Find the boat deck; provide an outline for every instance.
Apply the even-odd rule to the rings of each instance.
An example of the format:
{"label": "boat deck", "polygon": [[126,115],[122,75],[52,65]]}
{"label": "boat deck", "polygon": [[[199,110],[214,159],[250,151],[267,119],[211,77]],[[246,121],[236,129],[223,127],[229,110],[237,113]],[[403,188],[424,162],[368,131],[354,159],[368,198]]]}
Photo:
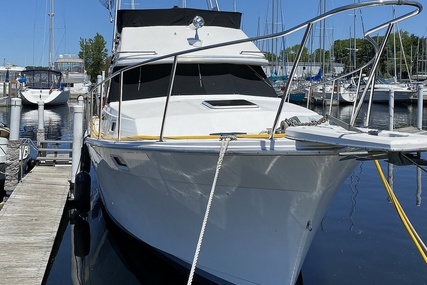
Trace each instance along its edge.
{"label": "boat deck", "polygon": [[42,284],[51,254],[69,192],[70,187],[69,180],[71,176],[71,166],[67,165],[62,166],[37,166],[32,169],[17,186],[0,211],[0,284],[14,284],[27,285]]}

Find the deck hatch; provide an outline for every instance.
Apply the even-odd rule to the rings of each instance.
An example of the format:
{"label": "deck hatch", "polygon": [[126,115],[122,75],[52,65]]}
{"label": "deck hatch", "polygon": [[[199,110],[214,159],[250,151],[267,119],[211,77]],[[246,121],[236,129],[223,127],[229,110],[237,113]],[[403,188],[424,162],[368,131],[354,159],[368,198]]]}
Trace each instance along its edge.
{"label": "deck hatch", "polygon": [[237,99],[233,100],[215,100],[203,101],[203,103],[202,104],[210,108],[214,109],[218,109],[239,108],[259,108],[257,107],[259,106],[252,102],[242,99]]}

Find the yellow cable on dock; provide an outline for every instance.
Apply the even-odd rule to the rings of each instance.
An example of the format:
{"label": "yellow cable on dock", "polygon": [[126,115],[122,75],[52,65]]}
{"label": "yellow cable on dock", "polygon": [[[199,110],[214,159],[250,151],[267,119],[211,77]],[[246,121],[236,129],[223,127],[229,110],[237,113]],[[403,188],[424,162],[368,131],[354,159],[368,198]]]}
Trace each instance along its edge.
{"label": "yellow cable on dock", "polygon": [[405,227],[426,264],[427,262],[427,248],[426,246],[412,225],[405,213],[398,200],[385,177],[378,160],[374,160],[375,165],[382,181],[385,188],[400,218]]}

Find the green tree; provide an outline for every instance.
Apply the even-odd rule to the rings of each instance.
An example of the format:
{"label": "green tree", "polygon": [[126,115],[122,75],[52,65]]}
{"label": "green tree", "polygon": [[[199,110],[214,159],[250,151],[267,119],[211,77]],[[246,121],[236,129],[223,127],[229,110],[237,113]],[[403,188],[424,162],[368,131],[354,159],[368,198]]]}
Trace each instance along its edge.
{"label": "green tree", "polygon": [[80,48],[79,57],[84,59],[85,65],[88,75],[90,75],[92,82],[96,82],[97,75],[101,75],[102,71],[106,70],[106,64],[108,56],[108,51],[106,48],[106,42],[102,36],[97,33],[93,39],[86,39],[80,38]]}
{"label": "green tree", "polygon": [[[378,75],[387,77],[394,76],[395,71],[399,79],[400,78],[407,78],[409,73],[410,74],[414,73],[417,67],[415,61],[420,51],[419,46],[420,38],[412,34],[403,31],[394,33],[392,33],[388,39],[378,65]],[[353,53],[354,39],[344,39],[342,40],[335,40],[333,48],[335,57],[335,61],[344,64],[346,72],[355,69],[354,64],[356,61],[356,68],[357,68],[363,65],[373,58],[375,54],[373,46],[367,41],[363,39],[356,39],[356,59],[354,59]],[[374,36],[373,39],[380,47],[384,39],[384,36]],[[365,71],[368,72],[369,68]]]}
{"label": "green tree", "polygon": [[277,56],[273,53],[267,52],[265,52],[265,56],[268,61],[271,62],[275,62],[277,60]]}
{"label": "green tree", "polygon": [[[291,47],[286,48],[284,52],[286,57],[287,62],[294,62],[297,54],[300,47],[298,44]],[[310,57],[309,53],[308,52],[308,48],[306,47],[304,47],[302,52],[300,62],[308,62]]]}

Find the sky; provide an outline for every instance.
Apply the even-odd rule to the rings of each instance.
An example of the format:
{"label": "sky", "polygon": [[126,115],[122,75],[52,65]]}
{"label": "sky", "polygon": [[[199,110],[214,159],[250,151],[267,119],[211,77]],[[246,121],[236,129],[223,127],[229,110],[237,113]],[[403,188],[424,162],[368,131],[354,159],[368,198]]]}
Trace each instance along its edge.
{"label": "sky", "polygon": [[[20,66],[47,66],[49,59],[49,0],[0,0],[2,13],[0,20],[1,31],[0,36],[0,56],[3,60],[0,64],[8,63]],[[94,38],[97,33],[103,36],[107,43],[107,48],[110,54],[113,25],[110,21],[109,11],[97,0],[54,0],[54,55],[56,59],[60,54],[77,56],[80,49],[79,43],[81,39]],[[402,15],[398,6],[394,13],[391,5],[385,9],[375,8],[364,9],[361,13],[356,11],[356,17],[351,11],[325,22],[323,31],[331,44],[334,40],[352,37],[355,31],[357,37],[362,38],[362,28],[353,29],[355,20],[363,23],[366,28],[373,21],[388,19],[394,15]],[[238,12],[242,12],[242,28],[251,37],[264,34],[267,28],[270,32],[272,28],[272,0],[219,0],[219,8],[224,11],[231,11],[236,7]],[[360,2],[360,0],[281,0],[280,12],[275,15],[274,27],[283,26],[288,29],[317,16],[324,7],[328,10],[342,6]],[[427,0],[419,0],[425,7],[419,15],[398,24],[398,28],[420,37],[427,37]],[[142,4],[135,7],[140,8],[170,8],[175,5],[182,6],[185,2],[187,7],[206,8],[207,0],[138,0]],[[299,44],[301,38],[289,37],[286,42],[286,47]],[[131,0],[122,0],[123,5],[130,7]],[[409,9],[404,8],[403,13],[407,13]]]}

